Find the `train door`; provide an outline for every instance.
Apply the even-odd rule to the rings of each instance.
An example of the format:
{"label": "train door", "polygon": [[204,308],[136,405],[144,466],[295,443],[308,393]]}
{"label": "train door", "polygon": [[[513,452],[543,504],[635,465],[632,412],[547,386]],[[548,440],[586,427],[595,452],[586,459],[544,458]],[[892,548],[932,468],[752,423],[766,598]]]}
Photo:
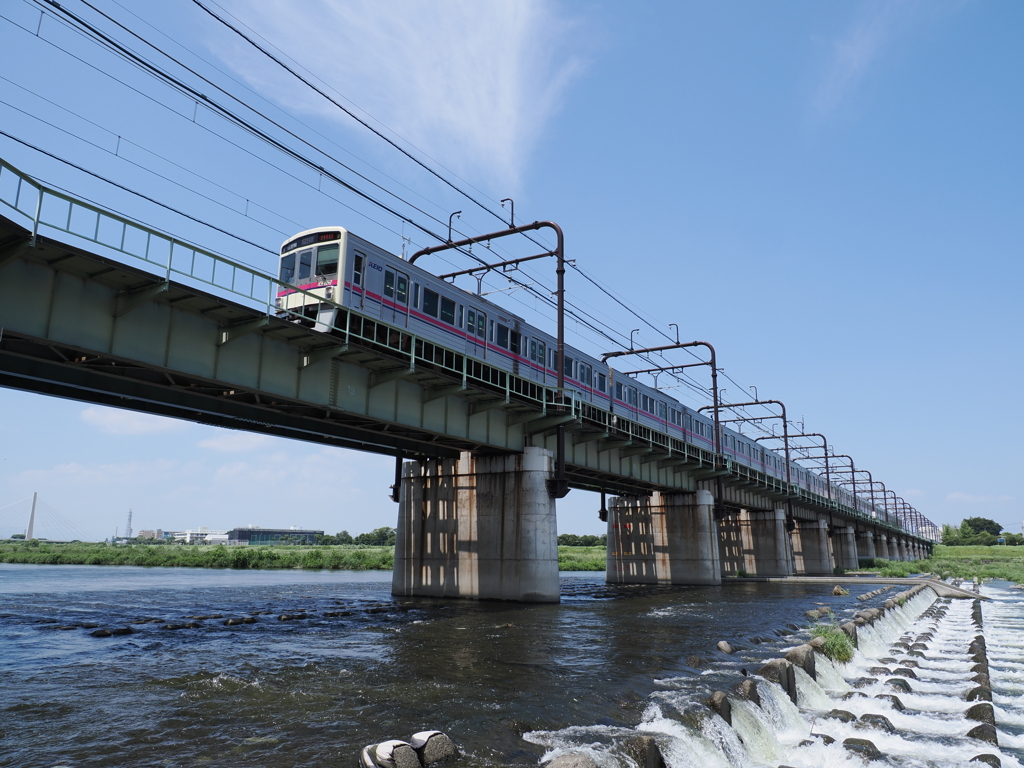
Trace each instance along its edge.
{"label": "train door", "polygon": [[409,279],[407,275],[389,267],[384,268],[382,320],[395,325],[407,326],[409,293]]}
{"label": "train door", "polygon": [[485,314],[471,307],[466,307],[466,321],[465,328],[467,336],[466,352],[473,358],[486,359],[486,337],[487,319]]}

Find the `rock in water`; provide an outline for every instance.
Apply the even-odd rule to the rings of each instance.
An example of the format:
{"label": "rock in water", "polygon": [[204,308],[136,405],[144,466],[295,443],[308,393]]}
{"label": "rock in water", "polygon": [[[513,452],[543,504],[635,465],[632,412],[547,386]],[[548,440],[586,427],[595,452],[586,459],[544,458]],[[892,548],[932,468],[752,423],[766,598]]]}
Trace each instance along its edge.
{"label": "rock in water", "polygon": [[90,633],[92,637],[108,637],[112,636],[111,630],[103,629],[98,629]]}
{"label": "rock in water", "polygon": [[843,741],[843,746],[848,750],[861,755],[869,760],[878,758],[883,755],[870,740],[855,738],[848,738]]}
{"label": "rock in water", "polygon": [[545,768],[597,768],[597,764],[590,756],[580,753],[567,753],[559,756],[548,763]]}
{"label": "rock in water", "polygon": [[761,702],[756,681],[749,679],[745,679],[736,688],[737,693],[742,697],[760,706]]}
{"label": "rock in water", "polygon": [[628,756],[634,760],[641,768],[666,768],[666,764],[659,747],[652,736],[644,735],[624,742],[623,746]]}
{"label": "rock in water", "polygon": [[825,719],[834,719],[844,723],[856,721],[856,716],[852,713],[848,711],[837,709],[833,709],[822,717]]}
{"label": "rock in water", "polygon": [[803,669],[812,679],[816,679],[815,664],[815,652],[812,646],[805,644],[792,649],[787,654],[785,658],[792,664]]}
{"label": "rock in water", "polygon": [[728,642],[723,640],[718,642],[717,647],[720,651],[725,653],[730,654],[734,652],[734,650]]}
{"label": "rock in water", "polygon": [[993,767],[994,768],[1001,768],[1001,761],[999,757],[990,753],[983,753],[971,758],[970,762],[977,762],[984,763]]}
{"label": "rock in water", "polygon": [[988,723],[983,723],[968,731],[967,737],[978,739],[998,746],[996,730],[994,726]]}
{"label": "rock in water", "polygon": [[720,715],[725,722],[731,726],[732,722],[731,715],[731,705],[725,693],[721,691],[715,691],[711,696],[708,703],[710,708],[719,715]]}
{"label": "rock in water", "polygon": [[895,733],[896,729],[888,718],[882,715],[869,713],[861,716],[858,722],[867,726],[884,730],[888,733]]}
{"label": "rock in water", "polygon": [[983,723],[987,723],[994,726],[995,724],[994,709],[992,704],[988,702],[981,702],[971,707],[966,711],[965,715],[967,719]]}
{"label": "rock in water", "polygon": [[417,752],[421,761],[425,766],[443,762],[458,757],[458,749],[452,740],[446,735],[439,731],[425,731],[414,734],[409,743]]}

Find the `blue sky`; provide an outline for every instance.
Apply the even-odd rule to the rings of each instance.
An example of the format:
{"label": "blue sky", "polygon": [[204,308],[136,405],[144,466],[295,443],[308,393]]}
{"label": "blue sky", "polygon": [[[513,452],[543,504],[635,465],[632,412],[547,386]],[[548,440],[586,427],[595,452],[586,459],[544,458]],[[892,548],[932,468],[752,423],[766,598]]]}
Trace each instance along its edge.
{"label": "blue sky", "polygon": [[[940,524],[980,514],[1016,531],[1024,515],[1015,478],[1022,456],[1019,408],[1022,265],[1024,6],[1008,2],[693,3],[423,2],[220,0],[218,6],[288,56],[363,119],[498,211],[500,198],[514,197],[517,220],[553,219],[564,228],[569,258],[658,329],[651,328],[570,269],[567,283],[572,301],[617,329],[616,344],[570,322],[571,341],[595,352],[610,351],[640,325],[637,344],[656,345],[676,322],[683,338],[712,341],[727,375],[725,400],[747,399],[751,393],[785,401],[791,414]],[[135,529],[290,525],[356,532],[394,523],[389,459],[0,390],[0,527],[23,529],[19,502],[35,491],[88,538],[108,537],[133,508]],[[320,179],[113,56],[25,0],[12,0],[0,10],[0,129],[273,250],[292,232],[337,222],[393,251],[430,244],[426,237]],[[457,225],[466,235],[499,227],[492,218],[244,44],[189,1],[127,5],[97,0],[94,6],[319,146],[346,164],[440,220],[462,209]],[[0,135],[0,157],[43,180],[267,269],[272,256],[175,216]],[[575,491],[558,505],[560,532],[601,532],[595,496]],[[166,68],[174,66],[76,0],[62,4]],[[502,300],[533,321],[551,327],[552,317],[525,291]],[[672,391],[689,404],[705,404],[686,387]],[[527,277],[548,286],[552,277],[538,266]],[[201,92],[229,103],[206,84]]]}

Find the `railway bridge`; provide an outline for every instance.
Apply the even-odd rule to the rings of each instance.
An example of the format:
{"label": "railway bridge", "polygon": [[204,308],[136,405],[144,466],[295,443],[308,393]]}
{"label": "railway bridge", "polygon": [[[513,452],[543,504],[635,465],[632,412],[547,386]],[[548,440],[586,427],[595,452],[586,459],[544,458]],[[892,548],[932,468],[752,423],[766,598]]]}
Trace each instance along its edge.
{"label": "railway bridge", "polygon": [[614,496],[600,513],[609,524],[607,579],[617,583],[717,584],[738,570],[757,576],[816,575],[856,566],[859,556],[914,560],[930,553],[933,527],[926,520],[848,506],[599,408],[562,388],[542,386],[344,306],[327,332],[295,322],[274,307],[278,282],[257,269],[43,185],[0,159],[0,386],[397,457],[393,498],[399,502],[394,593],[531,601],[559,600],[554,484],[559,444],[564,444],[562,484]]}

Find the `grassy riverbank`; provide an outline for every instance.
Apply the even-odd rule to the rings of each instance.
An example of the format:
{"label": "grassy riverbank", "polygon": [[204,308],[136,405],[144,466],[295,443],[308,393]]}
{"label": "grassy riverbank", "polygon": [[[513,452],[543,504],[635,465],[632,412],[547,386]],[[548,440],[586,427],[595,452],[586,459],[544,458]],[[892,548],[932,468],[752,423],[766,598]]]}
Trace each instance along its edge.
{"label": "grassy riverbank", "polygon": [[990,546],[953,546],[937,545],[931,558],[913,563],[889,562],[877,569],[881,576],[899,577],[922,572],[938,573],[944,577],[955,577],[971,579],[975,576],[984,579],[996,579],[1024,583],[1024,547]]}
{"label": "grassy riverbank", "polygon": [[[0,543],[0,562],[32,564],[77,565],[123,565],[202,568],[348,570],[389,570],[393,568],[394,556],[393,547],[356,545],[255,547],[230,547],[211,545],[112,545],[100,543],[51,543],[31,541]],[[605,568],[605,547],[581,547],[559,546],[559,570],[582,570],[599,571]]]}

